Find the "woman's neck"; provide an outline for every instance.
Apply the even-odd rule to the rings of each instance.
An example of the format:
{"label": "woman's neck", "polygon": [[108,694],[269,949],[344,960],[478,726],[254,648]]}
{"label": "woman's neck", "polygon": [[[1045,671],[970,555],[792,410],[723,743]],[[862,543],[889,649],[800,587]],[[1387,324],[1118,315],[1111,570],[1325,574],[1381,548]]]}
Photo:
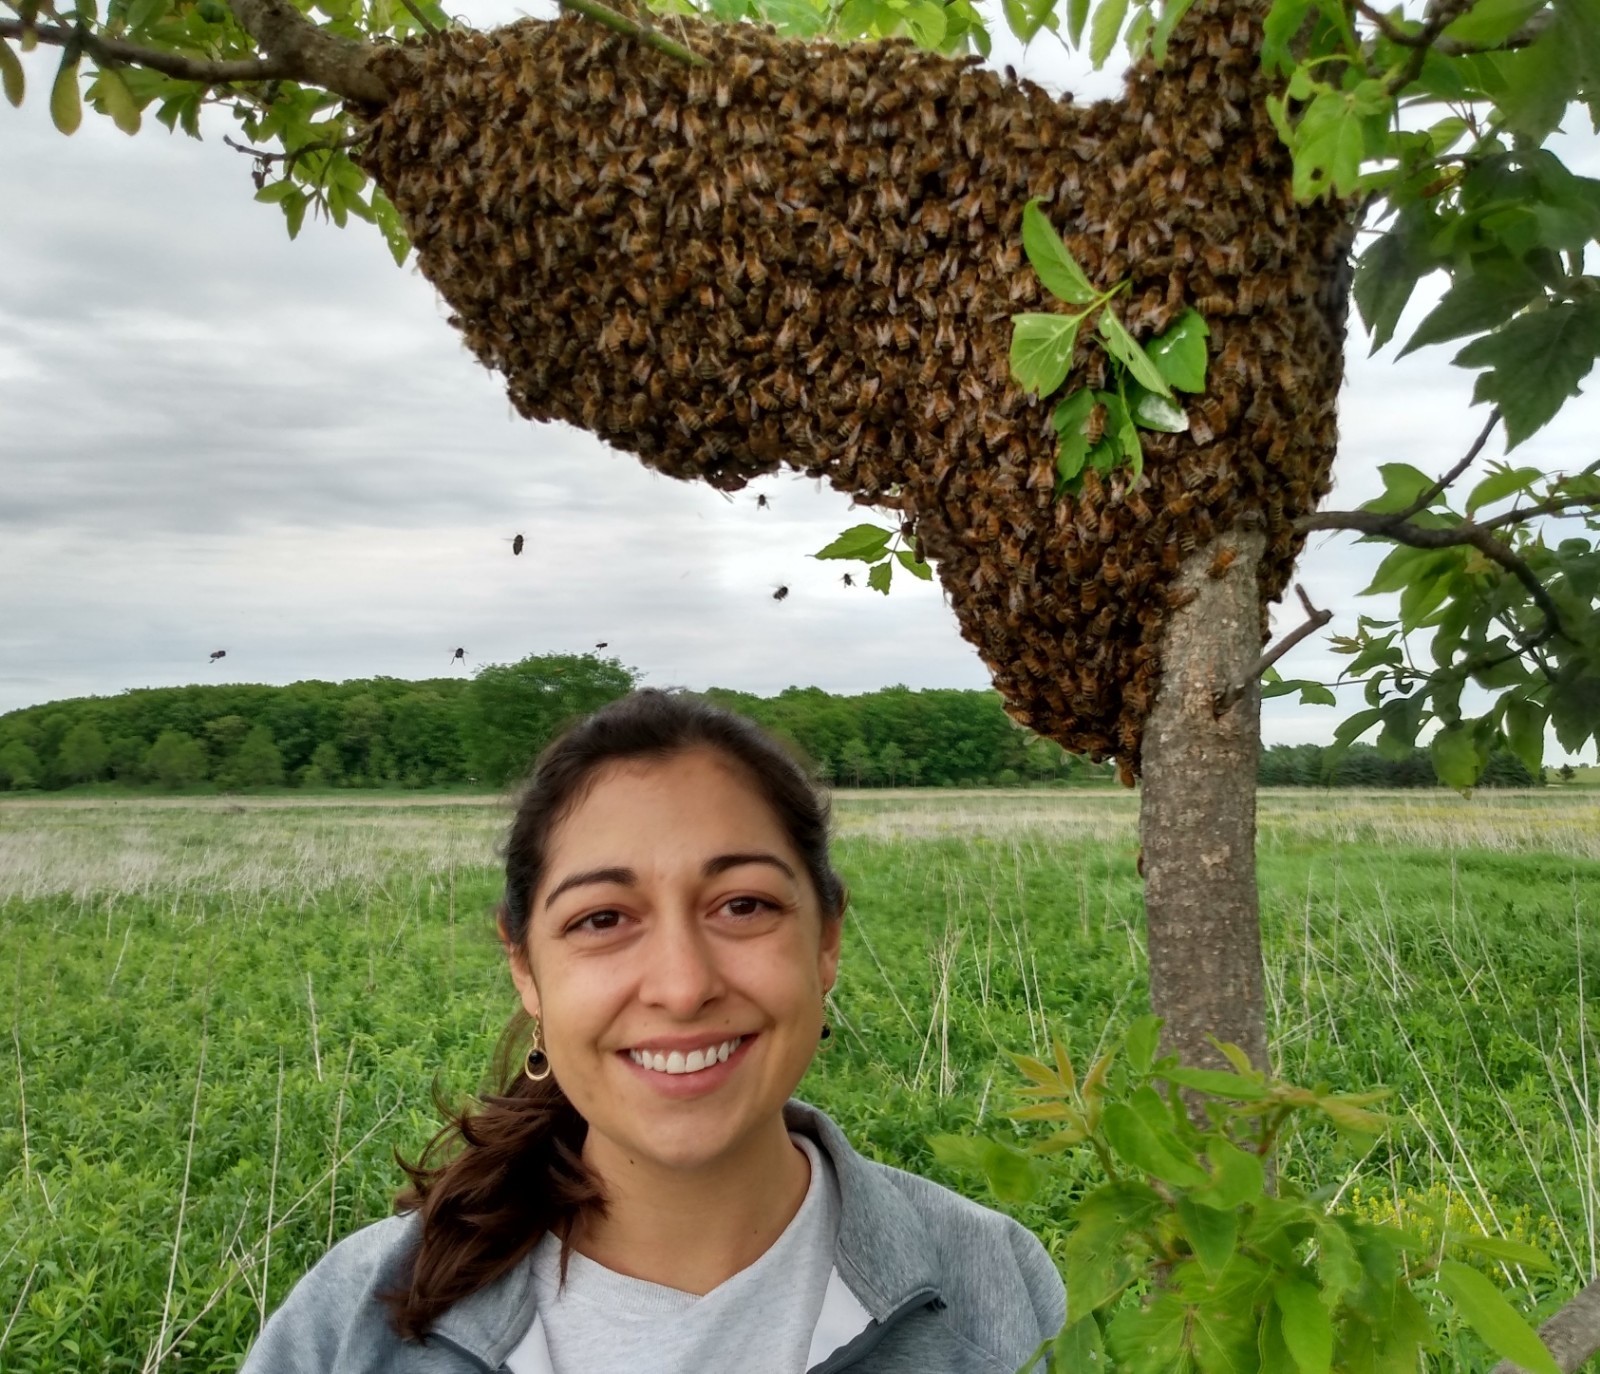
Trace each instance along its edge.
{"label": "woman's neck", "polygon": [[698,1295],[705,1294],[757,1260],[777,1240],[802,1205],[811,1180],[808,1158],[792,1142],[780,1117],[773,1127],[732,1156],[692,1172],[663,1169],[634,1158],[592,1131],[584,1144],[584,1161],[599,1177],[607,1201],[604,1215],[588,1214],[580,1221],[572,1237],[574,1248],[582,1255],[618,1273]]}

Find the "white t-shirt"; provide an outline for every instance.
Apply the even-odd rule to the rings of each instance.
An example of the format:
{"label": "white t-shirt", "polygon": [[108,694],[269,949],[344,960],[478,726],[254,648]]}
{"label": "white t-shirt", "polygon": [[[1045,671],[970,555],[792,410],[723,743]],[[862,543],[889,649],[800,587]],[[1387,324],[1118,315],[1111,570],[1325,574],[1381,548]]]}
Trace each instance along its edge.
{"label": "white t-shirt", "polygon": [[763,1374],[802,1374],[807,1368],[832,1273],[841,1209],[839,1187],[831,1161],[810,1139],[790,1133],[811,1164],[810,1185],[799,1210],[773,1245],[759,1259],[702,1296],[619,1274],[573,1251],[569,1258],[566,1285],[560,1285],[560,1240],[547,1233],[533,1253],[534,1298],[539,1318],[506,1361],[513,1374],[550,1370],[565,1374],[748,1374],[756,1351]]}

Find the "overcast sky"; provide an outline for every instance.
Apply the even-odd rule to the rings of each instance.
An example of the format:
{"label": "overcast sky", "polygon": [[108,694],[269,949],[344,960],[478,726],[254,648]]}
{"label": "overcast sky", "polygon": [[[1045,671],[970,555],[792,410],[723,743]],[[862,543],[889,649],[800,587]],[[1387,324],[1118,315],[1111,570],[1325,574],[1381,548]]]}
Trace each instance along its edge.
{"label": "overcast sky", "polygon": [[[253,202],[249,159],[221,145],[232,125],[218,116],[203,142],[171,136],[151,116],[132,140],[90,110],[71,139],[52,129],[46,103],[54,59],[42,50],[29,58],[25,106],[0,112],[0,712],[52,699],[198,681],[262,682],[444,674],[457,645],[473,665],[590,648],[599,641],[651,683],[775,692],[794,683],[850,693],[884,686],[981,687],[988,675],[934,584],[900,580],[890,597],[839,585],[840,566],[807,557],[863,515],[838,494],[792,476],[765,479],[733,499],[652,473],[584,432],[516,418],[499,382],[468,357],[429,284],[410,265],[397,270],[375,229],[310,222],[291,244],[278,209]],[[1356,336],[1341,406],[1342,444],[1334,502],[1353,506],[1378,490],[1378,464],[1398,459],[1441,472],[1464,452],[1484,420],[1470,405],[1471,377],[1449,366],[1450,346],[1369,361]],[[1386,613],[1384,602],[1356,598],[1379,554],[1340,536],[1318,537],[1298,573],[1316,603],[1335,611],[1331,632],[1351,632],[1357,612]],[[992,58],[1081,99],[1114,93],[1116,84],[1042,40],[1024,54],[1002,37]],[[1600,415],[1585,396],[1517,457],[1549,468],[1589,462]],[[1328,740],[1339,714],[1278,699],[1267,706],[1268,741]],[[1280,665],[1289,676],[1332,678],[1342,661],[1311,640]],[[477,0],[448,7],[476,25],[514,19],[520,8]],[[1562,150],[1579,171],[1600,172],[1593,139]],[[520,531],[528,549],[514,559],[507,541]]]}

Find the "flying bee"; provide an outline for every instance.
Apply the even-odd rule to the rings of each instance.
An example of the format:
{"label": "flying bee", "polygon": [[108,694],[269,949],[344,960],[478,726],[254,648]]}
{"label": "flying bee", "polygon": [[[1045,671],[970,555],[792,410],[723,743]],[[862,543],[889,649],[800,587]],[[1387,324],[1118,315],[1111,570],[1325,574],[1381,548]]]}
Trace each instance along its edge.
{"label": "flying bee", "polygon": [[842,574],[841,579],[842,584],[847,588],[854,587],[855,583],[852,574],[848,573]]}
{"label": "flying bee", "polygon": [[766,509],[770,508],[770,501],[766,494],[757,494],[756,503],[758,509]]}
{"label": "flying bee", "polygon": [[458,647],[453,650],[450,662],[452,665],[458,662],[465,666],[466,650],[462,647]]}
{"label": "flying bee", "polygon": [[787,585],[779,584],[771,595],[775,601],[783,601],[789,594],[789,589]]}
{"label": "flying bee", "polygon": [[508,541],[511,545],[511,550],[514,556],[518,556],[523,552],[525,545],[525,539],[523,534],[518,533]]}
{"label": "flying bee", "polygon": [[609,646],[607,641],[600,641],[595,644],[595,650],[602,650]]}
{"label": "flying bee", "polygon": [[213,664],[226,656],[226,649],[220,649],[211,652],[208,657],[208,661]]}

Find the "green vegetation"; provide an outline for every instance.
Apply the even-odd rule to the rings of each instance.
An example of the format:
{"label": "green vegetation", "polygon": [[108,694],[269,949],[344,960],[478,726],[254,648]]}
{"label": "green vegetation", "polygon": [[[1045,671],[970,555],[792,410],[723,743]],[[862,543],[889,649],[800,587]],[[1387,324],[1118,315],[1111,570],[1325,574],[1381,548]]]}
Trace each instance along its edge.
{"label": "green vegetation", "polygon": [[[411,682],[386,678],[285,686],[212,685],[124,692],[120,696],[56,702],[0,715],[0,791],[56,790],[85,785],[131,790],[248,792],[288,787],[317,792],[333,789],[486,790],[509,783],[564,720],[631,690],[638,679],[616,661],[585,655],[536,657],[481,669],[475,677]],[[758,721],[779,735],[826,780],[842,788],[1111,783],[1111,773],[1010,722],[995,691],[924,690],[896,686],[857,696],[836,696],[817,688],[792,687],[771,698],[714,688],[706,696]],[[1278,745],[1264,751],[1258,777],[1265,786],[1429,787],[1437,781],[1428,749],[1356,744],[1339,747]],[[1517,755],[1497,749],[1479,779],[1483,787],[1527,787],[1535,781]]]}
{"label": "green vegetation", "polygon": [[[142,1368],[157,1351],[195,1371],[233,1371],[262,1318],[335,1237],[385,1213],[399,1179],[390,1150],[415,1151],[434,1129],[428,1089],[436,1073],[452,1095],[474,1089],[513,1000],[490,930],[500,807],[420,796],[389,798],[0,802],[0,934],[16,1009],[0,1070],[0,1361],[9,1374]],[[1365,1155],[1325,1128],[1296,1136],[1283,1160],[1286,1179],[1338,1189],[1368,1217],[1422,1229],[1432,1217],[1547,1250],[1553,1273],[1489,1270],[1523,1308],[1549,1310],[1593,1270],[1600,1239],[1600,1076],[1593,1071],[1599,1004],[1600,807],[1589,792],[1532,794],[1268,792],[1262,807],[1262,904],[1275,1053],[1286,1078],[1351,1091],[1387,1085],[1397,1128]],[[1048,1058],[1056,1035],[1085,1063],[1141,1010],[1146,996],[1133,794],[1113,789],[842,797],[838,858],[854,892],[833,1039],[802,1092],[834,1114],[862,1150],[988,1198],[980,1179],[935,1160],[930,1137],[976,1130],[1027,1141],[1039,1128],[1009,1124],[1021,1082],[1005,1051]],[[1070,1163],[1016,1210],[1068,1264],[1064,1218],[1095,1177],[1088,1163]],[[1493,1358],[1467,1327],[1441,1319],[1430,1370],[1482,1374]]]}

